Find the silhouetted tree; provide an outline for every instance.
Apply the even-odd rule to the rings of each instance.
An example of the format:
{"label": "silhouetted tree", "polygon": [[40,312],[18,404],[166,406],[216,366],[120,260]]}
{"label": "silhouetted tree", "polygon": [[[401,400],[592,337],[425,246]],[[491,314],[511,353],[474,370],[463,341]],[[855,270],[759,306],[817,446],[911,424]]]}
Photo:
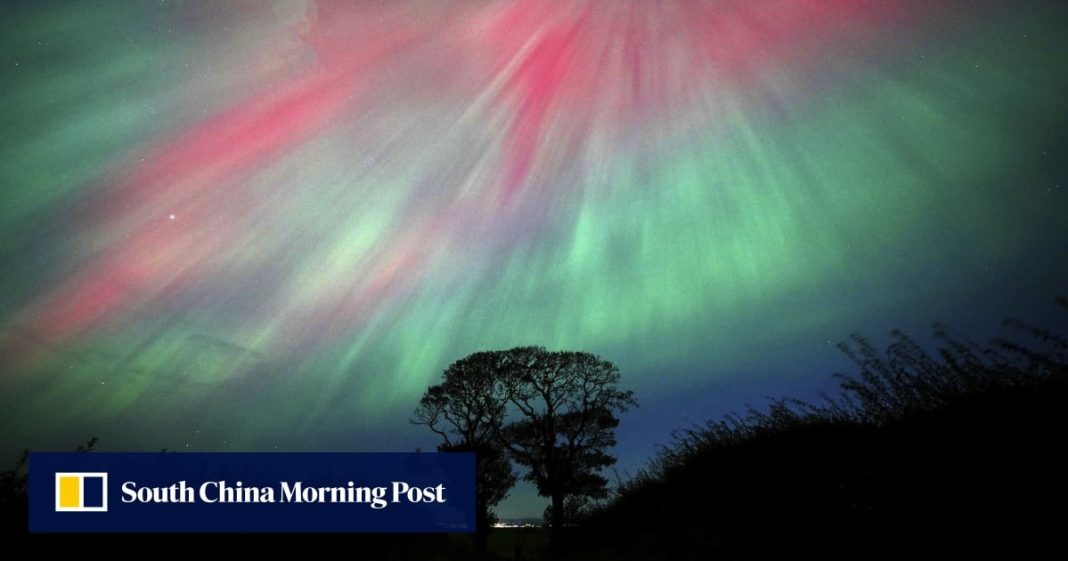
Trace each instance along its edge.
{"label": "silhouetted tree", "polygon": [[456,361],[445,370],[442,383],[428,388],[415,411],[413,422],[426,426],[443,438],[437,450],[474,452],[476,460],[476,548],[480,556],[485,554],[488,528],[495,518],[491,508],[504,499],[516,480],[509,459],[500,446],[499,434],[505,413],[504,387],[501,381],[500,371],[506,358],[502,353],[480,352]]}
{"label": "silhouetted tree", "polygon": [[[579,509],[590,500],[607,496],[607,481],[599,472],[616,461],[606,450],[615,444],[614,430],[619,423],[616,414],[636,405],[632,392],[618,389],[619,371],[612,363],[585,352],[550,352],[541,347],[519,347],[510,350],[474,353],[452,364],[445,370],[442,383],[428,388],[416,410],[413,422],[426,426],[443,438],[439,450],[476,452],[476,501],[478,508],[478,549],[484,553],[486,528],[492,519],[491,508],[505,497],[515,480],[508,457],[529,469],[524,478],[534,483],[540,494],[552,500],[547,515],[554,543],[559,545],[561,528],[567,519],[567,505]],[[506,416],[515,418],[505,425]]]}
{"label": "silhouetted tree", "polygon": [[[603,477],[599,474],[590,474],[594,476],[587,479],[590,486],[586,489],[581,489],[581,483],[577,483],[577,491],[564,500],[563,512],[561,523],[566,524],[579,524],[598,508],[602,508],[609,504],[609,493]],[[544,510],[543,515],[544,519],[551,526],[553,518],[553,507],[550,503]]]}
{"label": "silhouetted tree", "polygon": [[620,377],[619,370],[611,363],[586,352],[550,352],[541,347],[525,347],[508,350],[502,379],[506,398],[520,418],[501,429],[502,442],[516,462],[528,468],[525,478],[535,484],[540,495],[551,498],[549,521],[553,543],[559,547],[561,529],[565,522],[565,508],[569,497],[603,497],[607,491],[607,480],[598,472],[616,461],[606,450],[615,444],[614,429],[620,424],[616,414],[636,405],[632,391],[622,391],[617,387]]}

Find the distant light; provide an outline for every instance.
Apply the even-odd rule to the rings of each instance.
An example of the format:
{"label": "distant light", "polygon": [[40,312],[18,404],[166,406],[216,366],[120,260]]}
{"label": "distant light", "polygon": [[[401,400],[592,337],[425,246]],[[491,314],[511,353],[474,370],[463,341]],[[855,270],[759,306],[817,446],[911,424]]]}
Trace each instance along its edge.
{"label": "distant light", "polygon": [[505,520],[496,522],[491,526],[495,528],[539,528],[543,526],[543,524],[539,522],[530,520]]}
{"label": "distant light", "polygon": [[175,214],[170,214],[169,217],[170,220],[175,220],[176,216]]}

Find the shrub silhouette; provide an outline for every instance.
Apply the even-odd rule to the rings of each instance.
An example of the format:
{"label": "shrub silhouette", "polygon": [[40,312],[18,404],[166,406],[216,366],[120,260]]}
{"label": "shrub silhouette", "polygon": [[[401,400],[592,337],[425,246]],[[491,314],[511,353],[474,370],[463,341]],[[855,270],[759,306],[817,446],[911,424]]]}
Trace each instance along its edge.
{"label": "shrub silhouette", "polygon": [[[6,470],[0,471],[0,527],[4,533],[19,535],[27,531],[28,521],[28,468],[29,450],[24,450],[19,456],[13,466]],[[94,437],[76,448],[74,452],[90,452],[95,449],[98,439]]]}

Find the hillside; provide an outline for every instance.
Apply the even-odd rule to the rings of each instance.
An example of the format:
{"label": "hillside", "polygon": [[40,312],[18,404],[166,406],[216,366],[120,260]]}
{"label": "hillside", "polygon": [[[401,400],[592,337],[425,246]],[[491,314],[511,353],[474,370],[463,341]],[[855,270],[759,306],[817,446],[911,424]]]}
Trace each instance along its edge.
{"label": "hillside", "polygon": [[998,551],[1015,556],[1061,548],[1055,513],[1064,505],[1066,462],[1063,453],[1068,415],[1068,368],[1065,337],[1011,322],[1011,331],[1021,337],[980,346],[958,340],[939,329],[940,348],[930,353],[901,333],[883,353],[859,336],[842,348],[858,362],[860,374],[842,378],[842,394],[820,406],[780,400],[769,408],[684,431],[608,505],[591,513],[582,530],[577,558],[661,559],[846,558],[924,557]]}

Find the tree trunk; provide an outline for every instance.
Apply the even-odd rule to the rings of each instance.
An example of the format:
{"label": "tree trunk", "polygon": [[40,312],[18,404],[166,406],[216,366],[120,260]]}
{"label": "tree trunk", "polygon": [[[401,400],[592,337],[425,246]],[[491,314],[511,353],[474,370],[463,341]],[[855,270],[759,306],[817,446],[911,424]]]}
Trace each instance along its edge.
{"label": "tree trunk", "polygon": [[489,524],[488,508],[482,504],[477,504],[476,509],[475,549],[475,559],[481,560],[486,559]]}
{"label": "tree trunk", "polygon": [[564,518],[564,496],[562,492],[554,491],[551,496],[551,505],[552,511],[551,515],[550,536],[551,545],[554,550],[558,552],[562,550],[563,516]]}

